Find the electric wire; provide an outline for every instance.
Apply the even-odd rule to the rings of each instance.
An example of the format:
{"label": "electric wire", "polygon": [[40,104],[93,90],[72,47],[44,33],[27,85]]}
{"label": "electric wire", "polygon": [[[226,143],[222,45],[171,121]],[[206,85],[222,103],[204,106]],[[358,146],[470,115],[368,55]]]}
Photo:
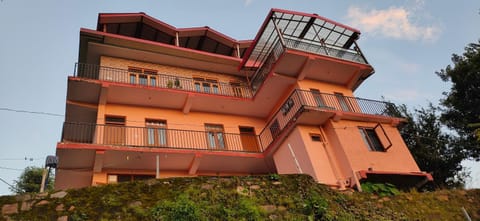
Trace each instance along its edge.
{"label": "electric wire", "polygon": [[7,111],[21,113],[35,114],[42,115],[52,116],[59,117],[64,117],[64,115],[53,113],[46,112],[34,111],[24,110],[9,108],[4,107],[0,107],[0,110],[3,111]]}

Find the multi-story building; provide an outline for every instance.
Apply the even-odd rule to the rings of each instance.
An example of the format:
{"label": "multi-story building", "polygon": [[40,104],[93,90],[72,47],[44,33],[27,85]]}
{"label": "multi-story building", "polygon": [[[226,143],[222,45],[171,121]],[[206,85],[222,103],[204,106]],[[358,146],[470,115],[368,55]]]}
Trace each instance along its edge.
{"label": "multi-story building", "polygon": [[374,72],[357,43],[361,31],[317,15],[276,9],[271,9],[254,40],[237,41],[208,27],[190,28],[176,28],[142,13],[117,13],[99,14],[97,30],[81,29],[78,61],[73,76],[68,77],[65,121],[61,140],[57,145],[56,153],[59,159],[55,182],[57,189],[80,187],[149,178],[200,176],[303,173],[311,175],[318,182],[339,188],[352,187],[366,180],[391,182],[396,184],[419,185],[433,179],[429,174],[421,172],[401,137],[397,128],[402,119],[391,116],[394,105],[390,103],[354,97],[352,92]]}

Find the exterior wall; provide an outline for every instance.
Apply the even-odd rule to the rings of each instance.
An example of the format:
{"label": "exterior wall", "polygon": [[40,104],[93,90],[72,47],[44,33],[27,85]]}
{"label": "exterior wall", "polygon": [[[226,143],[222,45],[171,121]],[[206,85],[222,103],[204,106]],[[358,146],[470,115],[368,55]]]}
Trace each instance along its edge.
{"label": "exterior wall", "polygon": [[336,92],[341,93],[345,96],[353,96],[353,92],[349,89],[343,86],[333,84],[324,82],[311,80],[307,79],[305,79],[301,81],[298,81],[297,86],[300,89],[309,91],[311,88],[320,90],[321,93],[327,93],[332,94]]}
{"label": "exterior wall", "polygon": [[165,109],[132,106],[112,104],[106,104],[104,115],[98,115],[98,121],[103,124],[105,115],[126,116],[126,126],[132,126],[145,127],[145,119],[151,119],[166,120],[168,129],[192,130],[203,131],[205,130],[205,123],[210,124],[222,124],[224,128],[225,133],[239,133],[239,126],[243,126],[254,127],[256,132],[258,133],[263,129],[265,122],[261,119],[258,118],[244,117],[236,115],[230,115],[196,112],[192,112],[185,114],[180,111]]}
{"label": "exterior wall", "polygon": [[92,172],[90,171],[78,171],[70,169],[65,169],[60,171],[59,172],[57,168],[57,171],[55,175],[55,185],[54,185],[56,190],[60,189],[81,188],[91,186],[92,180]]}
{"label": "exterior wall", "polygon": [[[185,77],[189,78],[196,77],[200,77],[204,78],[215,79],[221,82],[245,82],[242,78],[230,75],[199,70],[171,66],[151,63],[131,60],[121,58],[117,58],[105,56],[100,56],[100,65],[103,66],[121,69],[126,70],[130,67],[145,68],[145,69],[154,70],[158,71],[158,74],[172,75],[180,77]],[[125,82],[128,82],[128,76],[126,76]]]}
{"label": "exterior wall", "polygon": [[[421,172],[400,135],[398,129],[388,124],[382,124],[386,134],[391,141],[392,145],[386,152],[369,151],[367,146],[363,140],[359,131],[358,127],[374,127],[377,123],[349,121],[342,120],[338,122],[330,121],[326,129],[330,131],[330,138],[336,141],[333,144],[334,148],[342,149],[345,154],[339,153],[344,158],[341,163],[343,170],[346,168],[350,168],[354,171],[373,169],[372,170],[396,172]],[[348,175],[349,171],[343,171]]]}
{"label": "exterior wall", "polygon": [[297,126],[280,146],[273,156],[273,158],[279,174],[291,174],[302,173],[311,175],[318,182],[333,186],[337,186],[337,179],[334,173],[334,169],[323,142],[312,141],[309,134],[321,134],[319,128],[311,126]]}

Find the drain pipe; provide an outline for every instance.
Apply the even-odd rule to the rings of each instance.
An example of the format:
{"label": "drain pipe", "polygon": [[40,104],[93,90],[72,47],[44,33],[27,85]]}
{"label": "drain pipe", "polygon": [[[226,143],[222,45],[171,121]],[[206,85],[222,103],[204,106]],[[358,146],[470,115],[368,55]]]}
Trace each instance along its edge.
{"label": "drain pipe", "polygon": [[289,142],[288,144],[287,144],[291,154],[293,158],[297,168],[297,171],[301,174],[303,174],[303,172],[298,161],[294,152]]}

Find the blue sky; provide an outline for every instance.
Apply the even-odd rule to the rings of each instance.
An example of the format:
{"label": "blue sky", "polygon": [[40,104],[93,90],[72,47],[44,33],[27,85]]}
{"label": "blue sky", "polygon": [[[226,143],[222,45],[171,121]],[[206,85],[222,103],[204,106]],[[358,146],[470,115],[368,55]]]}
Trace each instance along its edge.
{"label": "blue sky", "polygon": [[[78,55],[79,31],[81,27],[95,29],[99,12],[144,12],[153,17],[179,28],[209,26],[237,40],[253,39],[270,8],[280,8],[317,14],[359,29],[362,33],[358,44],[376,71],[374,75],[365,81],[355,93],[359,97],[381,100],[381,96],[396,103],[404,103],[411,107],[425,106],[430,101],[437,105],[443,91],[449,90],[450,85],[441,81],[434,73],[450,64],[451,53],[461,54],[468,43],[476,42],[480,37],[480,0],[467,0],[461,1],[387,0],[367,1],[258,0],[150,1],[144,0],[132,1],[114,0],[94,1],[90,0],[76,1],[45,0],[40,1],[0,0],[0,108],[6,108],[60,114],[64,114],[67,76],[71,75]],[[0,110],[0,178],[11,184],[26,166],[43,166],[45,157],[55,154],[55,146],[61,135],[62,117]],[[480,188],[480,163],[469,163],[472,168],[472,180],[467,186]],[[0,181],[0,195],[9,194],[8,185]]]}

